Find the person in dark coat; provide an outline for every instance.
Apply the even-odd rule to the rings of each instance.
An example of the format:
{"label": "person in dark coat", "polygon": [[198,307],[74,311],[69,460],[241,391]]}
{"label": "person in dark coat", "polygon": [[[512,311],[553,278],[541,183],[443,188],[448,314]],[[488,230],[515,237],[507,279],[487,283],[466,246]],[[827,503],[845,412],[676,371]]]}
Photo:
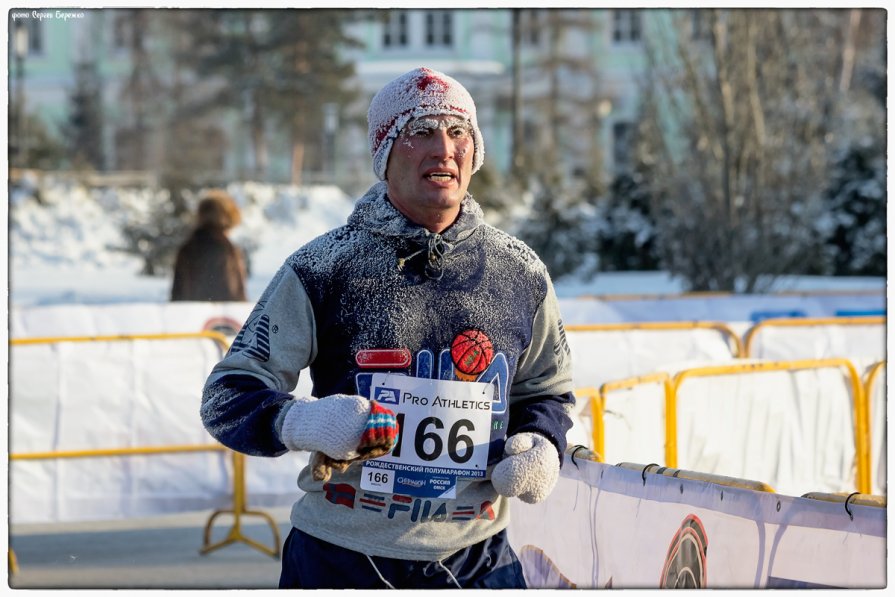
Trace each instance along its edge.
{"label": "person in dark coat", "polygon": [[180,248],[176,258],[171,296],[171,301],[247,301],[245,288],[246,272],[245,261],[241,252],[227,237],[227,233],[241,221],[240,212],[232,197],[223,190],[206,191],[198,206],[196,227],[192,234]]}

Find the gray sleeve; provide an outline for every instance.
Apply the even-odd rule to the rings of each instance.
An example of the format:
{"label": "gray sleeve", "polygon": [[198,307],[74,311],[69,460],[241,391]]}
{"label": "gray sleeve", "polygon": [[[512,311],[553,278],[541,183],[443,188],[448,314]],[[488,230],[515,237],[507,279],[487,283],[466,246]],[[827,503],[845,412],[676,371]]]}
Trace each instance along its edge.
{"label": "gray sleeve", "polygon": [[552,284],[548,276],[546,294],[534,317],[531,342],[520,357],[510,393],[513,401],[539,396],[560,395],[572,391],[573,387],[571,375],[571,355],[562,323],[557,298]]}
{"label": "gray sleeve", "polygon": [[228,375],[251,375],[262,381],[268,388],[287,393],[295,389],[300,371],[313,362],[317,352],[315,321],[312,305],[303,285],[298,277],[289,266],[283,265],[266,289],[231,346],[227,355],[213,368],[206,385],[210,385]]}

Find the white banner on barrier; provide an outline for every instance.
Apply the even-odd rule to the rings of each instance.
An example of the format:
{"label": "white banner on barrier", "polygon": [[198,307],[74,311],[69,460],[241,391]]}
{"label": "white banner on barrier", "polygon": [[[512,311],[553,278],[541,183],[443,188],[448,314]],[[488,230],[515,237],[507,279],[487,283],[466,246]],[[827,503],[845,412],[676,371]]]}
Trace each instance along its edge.
{"label": "white banner on barrier", "polygon": [[735,358],[735,350],[724,333],[715,329],[705,328],[648,330],[636,329],[586,331],[572,328],[567,330],[567,338],[573,359],[573,380],[576,387],[598,387],[606,382],[653,372],[670,363],[683,362],[728,362]]}
{"label": "white banner on barrier", "polygon": [[[108,343],[11,346],[9,432],[11,453],[174,444],[213,443],[197,416],[203,382],[220,355],[209,340],[189,342]],[[679,406],[679,467],[761,480],[783,493],[798,495],[806,491],[844,491],[854,487],[854,442],[847,389],[832,369],[824,374],[802,373],[798,383],[787,379],[763,383],[759,399],[724,405],[712,396],[737,396],[714,381],[689,381],[682,390]],[[17,521],[69,520],[149,514],[217,505],[230,494],[225,458],[218,454],[179,454],[131,459],[127,457],[56,461],[17,461],[10,463],[11,516]],[[176,303],[165,304],[45,307],[12,310],[12,336],[103,335],[197,331],[238,327],[252,306],[248,303]],[[608,462],[631,461],[664,462],[664,409],[661,385],[609,394],[606,404],[605,450]],[[289,504],[295,497],[298,459],[249,462],[247,489],[258,505]],[[582,352],[575,361],[600,373],[607,353],[634,352],[631,363],[670,355],[668,345],[655,341],[595,342],[585,333],[574,335]],[[873,430],[873,494],[885,494],[885,372],[875,386],[871,410]],[[726,348],[721,334],[703,330],[689,339],[682,333],[672,345],[687,351],[722,355]],[[590,415],[583,399],[569,443],[592,444],[590,427],[579,423]],[[694,429],[688,413],[705,414],[709,403],[721,407],[721,415],[704,430]],[[303,370],[294,395],[311,395],[311,377]],[[799,423],[784,435],[772,433],[782,421]],[[750,454],[749,468],[735,468],[737,454]],[[800,398],[786,407],[780,398],[795,391]],[[731,449],[737,439],[738,450],[716,450],[717,443]],[[109,496],[114,491],[124,492],[114,503]],[[731,418],[734,406],[748,409]],[[757,430],[744,438],[744,430]],[[675,370],[667,362],[662,369]]]}
{"label": "white banner on barrier", "polygon": [[100,305],[60,305],[25,307],[13,307],[10,312],[10,338],[177,333],[188,333],[211,330],[220,331],[226,335],[235,335],[246,319],[254,305],[248,302],[176,302],[172,303],[116,303]]}
{"label": "white banner on barrier", "polygon": [[624,300],[602,299],[598,297],[559,298],[560,307],[565,325],[575,324],[659,321],[713,321],[754,323],[770,317],[831,317],[885,315],[886,297],[884,292],[869,292],[857,291],[853,293],[808,293],[797,295],[767,294],[741,295],[671,295],[650,297],[646,296]]}
{"label": "white banner on barrier", "polygon": [[884,508],[850,505],[851,517],[842,504],[792,497],[656,475],[578,459],[577,467],[567,458],[557,487],[545,503],[530,505],[514,500],[509,537],[522,562],[528,584],[534,588],[648,588],[673,587],[746,588],[880,588],[886,586],[886,514]]}
{"label": "white banner on barrier", "polygon": [[751,336],[749,356],[766,360],[790,360],[837,357],[846,356],[855,361],[863,360],[873,362],[884,360],[886,355],[886,327],[884,323],[858,325],[854,324],[842,325],[827,324],[814,326],[777,326],[766,324],[755,328]]}

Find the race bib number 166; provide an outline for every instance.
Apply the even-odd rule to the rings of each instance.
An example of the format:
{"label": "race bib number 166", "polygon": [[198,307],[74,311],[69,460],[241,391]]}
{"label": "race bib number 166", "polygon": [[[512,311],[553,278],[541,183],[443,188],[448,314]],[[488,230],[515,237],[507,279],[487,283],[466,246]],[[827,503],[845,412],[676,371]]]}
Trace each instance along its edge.
{"label": "race bib number 166", "polygon": [[370,397],[396,413],[399,435],[393,450],[386,456],[365,462],[362,472],[361,487],[366,490],[423,497],[454,498],[457,478],[484,478],[486,469],[491,427],[491,407],[494,390],[493,384],[429,379],[390,374],[374,374]]}

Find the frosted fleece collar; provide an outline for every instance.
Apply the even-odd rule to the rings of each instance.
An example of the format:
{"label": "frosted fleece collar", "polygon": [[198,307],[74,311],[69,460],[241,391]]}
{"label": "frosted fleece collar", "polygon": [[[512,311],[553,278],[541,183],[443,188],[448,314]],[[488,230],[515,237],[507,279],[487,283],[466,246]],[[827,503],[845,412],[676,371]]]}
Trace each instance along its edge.
{"label": "frosted fleece collar", "polygon": [[457,245],[470,237],[478,227],[484,224],[484,215],[479,205],[468,192],[462,201],[458,216],[454,223],[441,233],[434,233],[422,226],[411,221],[394,207],[386,196],[387,184],[384,180],[373,185],[356,204],[353,212],[348,219],[348,224],[357,228],[367,230],[378,235],[405,239],[422,248],[398,260],[402,263],[426,251],[428,257],[425,270],[427,277],[440,280],[447,256]]}

